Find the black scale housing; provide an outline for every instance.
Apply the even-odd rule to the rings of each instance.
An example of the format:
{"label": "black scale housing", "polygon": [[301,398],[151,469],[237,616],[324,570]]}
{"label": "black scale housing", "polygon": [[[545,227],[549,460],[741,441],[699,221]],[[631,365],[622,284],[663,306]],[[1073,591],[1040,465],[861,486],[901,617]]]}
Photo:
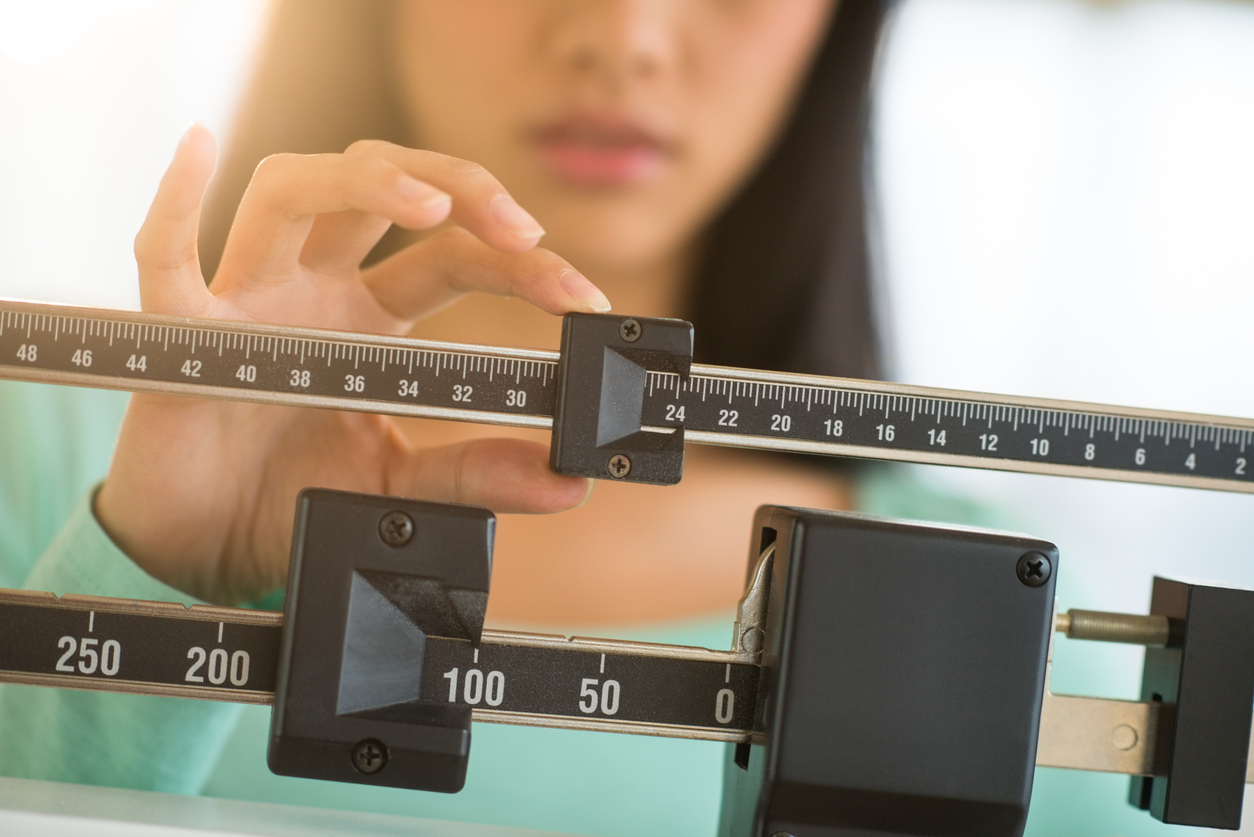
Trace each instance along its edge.
{"label": "black scale housing", "polygon": [[[1028,811],[1049,642],[1058,556],[1053,544],[1016,535],[883,520],[864,516],[765,506],[757,512],[754,531],[763,534],[751,553],[775,540],[759,706],[765,743],[728,746],[720,837],[916,835],[1012,836],[1022,834]],[[1047,556],[1053,569],[1045,583],[1031,588],[1017,578],[1016,565],[1029,551]]]}
{"label": "black scale housing", "polygon": [[[765,506],[756,514],[751,556],[774,542],[753,744],[728,746],[719,837],[869,837],[875,835],[1014,837],[1023,833],[1031,791],[1058,565],[1057,549],[1047,542],[1012,534],[885,520],[862,515]],[[464,705],[418,699],[428,635],[479,642],[486,605],[495,517],[485,509],[308,489],[299,499],[268,761],[274,773],[450,793],[462,789],[470,748],[470,708]],[[1171,647],[1147,651],[1143,699],[1164,701],[1158,777],[1133,780],[1131,800],[1167,823],[1239,828],[1254,691],[1254,592],[1155,579],[1152,611],[1174,619]],[[416,533],[404,547],[388,546],[379,535],[382,517],[398,509],[411,517]],[[386,768],[371,774],[354,767],[353,749],[367,740],[379,744]],[[1048,560],[1048,578],[1024,584],[1017,569],[1025,555]]]}

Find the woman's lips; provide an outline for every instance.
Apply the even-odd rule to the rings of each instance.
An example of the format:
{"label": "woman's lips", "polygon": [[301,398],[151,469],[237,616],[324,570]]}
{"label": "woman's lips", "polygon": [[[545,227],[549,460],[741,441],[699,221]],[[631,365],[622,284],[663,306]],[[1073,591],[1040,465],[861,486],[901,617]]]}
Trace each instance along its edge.
{"label": "woman's lips", "polygon": [[657,174],[672,153],[669,145],[655,135],[633,123],[617,120],[574,117],[549,124],[534,133],[533,140],[543,162],[561,178],[581,185],[622,186],[641,182]]}

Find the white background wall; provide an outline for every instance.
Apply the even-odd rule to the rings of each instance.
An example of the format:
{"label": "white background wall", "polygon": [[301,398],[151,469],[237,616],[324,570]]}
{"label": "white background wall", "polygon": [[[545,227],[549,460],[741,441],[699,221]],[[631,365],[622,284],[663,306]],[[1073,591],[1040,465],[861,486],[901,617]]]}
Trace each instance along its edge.
{"label": "white background wall", "polygon": [[[898,379],[921,384],[1254,417],[1254,106],[1254,4],[1192,0],[1098,4],[1052,0],[915,0],[902,8],[882,63],[876,150]],[[1009,507],[1017,525],[1059,543],[1063,557],[1061,605],[1144,612],[1152,573],[1185,574],[1254,586],[1254,496],[928,467],[923,477]],[[1136,683],[1139,655],[1115,655],[1102,688],[1130,695]]]}
{"label": "white background wall", "polygon": [[[1189,0],[1082,2],[1078,0],[906,0],[899,12],[882,64],[875,134],[895,378],[917,384],[1254,416],[1254,342],[1249,324],[1254,298],[1254,3]],[[41,0],[0,0],[0,295],[137,308],[131,242],[179,135],[195,119],[222,133],[265,10],[258,0]],[[1017,527],[1059,543],[1063,556],[1062,606],[1143,611],[1152,573],[1213,577],[1254,587],[1254,497],[994,473],[920,468],[920,477],[1001,506]],[[1063,644],[1059,648],[1055,680],[1060,690],[1132,697],[1139,681],[1140,654],[1121,649]]]}
{"label": "white background wall", "polygon": [[139,302],[131,247],[159,180],[183,131],[199,120],[221,135],[230,115],[233,95],[240,83],[266,7],[256,0],[0,0],[0,295],[81,304],[138,308]]}

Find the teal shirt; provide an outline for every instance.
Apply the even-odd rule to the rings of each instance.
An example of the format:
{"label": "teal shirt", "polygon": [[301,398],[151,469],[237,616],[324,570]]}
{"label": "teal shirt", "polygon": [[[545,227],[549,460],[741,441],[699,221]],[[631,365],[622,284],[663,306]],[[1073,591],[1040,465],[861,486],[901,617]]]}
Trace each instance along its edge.
{"label": "teal shirt", "polygon": [[[464,792],[449,795],[294,779],[272,775],[264,764],[270,709],[213,702],[5,685],[0,686],[0,775],[390,813],[587,834],[620,835],[712,835],[717,821],[725,745],[708,742],[478,724],[472,730],[472,759]],[[92,488],[105,474],[126,401],[126,394],[0,381],[0,586],[196,604],[193,599],[147,575],[117,549],[97,524],[89,506]],[[731,613],[718,618],[633,631],[614,631],[616,637],[716,647],[729,645]]]}
{"label": "teal shirt", "polygon": [[[462,794],[446,795],[276,777],[265,766],[269,709],[213,702],[4,685],[0,687],[0,775],[398,814],[613,837],[713,837],[716,829],[726,745],[674,739],[475,724],[467,785]],[[105,474],[126,401],[126,394],[0,381],[0,586],[194,604],[194,600],[147,575],[117,549],[96,523],[89,504],[92,488]],[[1045,769],[1037,771],[1028,835],[1182,835],[1186,830],[1165,827],[1125,804],[1127,778]],[[861,482],[861,506],[874,514],[991,525],[977,507],[921,489],[896,469],[883,469]],[[732,614],[693,622],[614,631],[615,637],[720,648],[728,646]]]}

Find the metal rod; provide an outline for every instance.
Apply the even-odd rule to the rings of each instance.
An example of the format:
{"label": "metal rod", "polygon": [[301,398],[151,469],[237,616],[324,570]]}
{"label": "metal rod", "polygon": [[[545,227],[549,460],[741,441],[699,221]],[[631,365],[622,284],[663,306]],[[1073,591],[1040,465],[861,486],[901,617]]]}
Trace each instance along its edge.
{"label": "metal rod", "polygon": [[[1254,420],[1214,416],[695,364],[686,380],[670,373],[649,372],[642,424],[670,431],[683,426],[686,441],[703,444],[944,465],[1254,493],[1254,463],[1245,451],[1254,445]],[[556,393],[558,353],[219,320],[202,320],[0,299],[0,378],[232,400],[490,423],[543,429],[551,426]]]}
{"label": "metal rod", "polygon": [[1058,614],[1055,619],[1055,631],[1063,634],[1070,639],[1078,639],[1143,645],[1151,647],[1167,647],[1171,638],[1171,626],[1167,616],[1126,614],[1073,609],[1065,613]]}
{"label": "metal rod", "polygon": [[1043,700],[1036,764],[1042,766],[1136,775],[1153,775],[1155,771],[1155,747],[1160,716],[1164,709],[1163,704],[1060,695],[1047,692]]}
{"label": "metal rod", "polygon": [[[1172,706],[1149,702],[1125,701],[1053,694],[1044,693],[1037,754],[1037,765],[1147,776],[1157,771],[1158,727]],[[117,614],[151,621],[154,631],[167,619],[274,630],[282,625],[281,613],[209,606],[185,607],[181,604],[67,595],[59,598],[51,593],[0,589],[0,616],[4,606],[31,608],[49,618],[75,620],[69,630],[90,626],[89,614]],[[113,679],[96,674],[56,673],[56,662],[61,653],[54,643],[48,648],[47,663],[21,669],[0,669],[0,682],[134,694],[216,700],[267,705],[273,703],[273,691]],[[486,630],[479,648],[490,646],[561,650],[718,664],[729,668],[756,664],[757,655],[744,649],[729,651],[608,639],[570,638],[560,635]],[[747,728],[721,728],[638,722],[557,714],[506,711],[476,707],[471,714],[476,721],[552,728],[590,730],[738,743],[760,740],[761,734]],[[1161,625],[1153,636],[1141,626],[1139,635],[1126,626],[1149,622],[1152,618],[1100,613],[1087,622],[1075,617],[1092,612],[1075,611],[1057,616],[1056,631],[1082,631],[1083,624],[1124,626],[1089,630],[1091,635],[1151,638],[1162,637]],[[751,625],[754,607],[743,608],[744,625]],[[770,548],[762,555],[759,570],[768,564]],[[1254,783],[1253,758],[1246,782]],[[761,577],[756,587],[763,592]]]}

